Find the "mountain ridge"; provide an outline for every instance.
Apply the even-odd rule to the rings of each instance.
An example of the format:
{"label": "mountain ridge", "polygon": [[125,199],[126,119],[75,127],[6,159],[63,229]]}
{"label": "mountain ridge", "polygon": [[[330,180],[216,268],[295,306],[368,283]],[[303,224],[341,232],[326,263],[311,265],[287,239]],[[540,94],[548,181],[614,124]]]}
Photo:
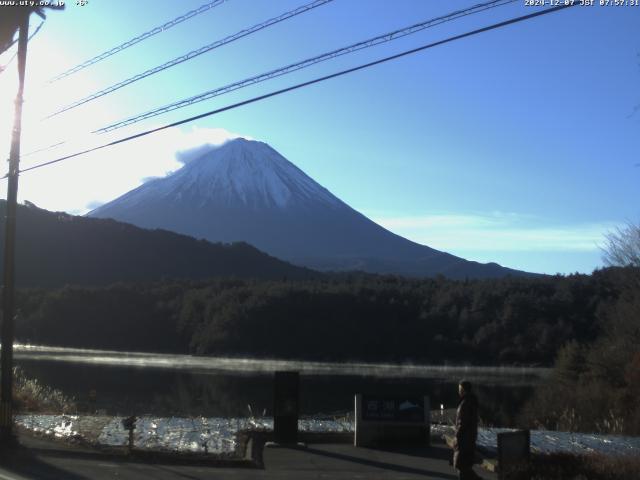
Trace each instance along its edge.
{"label": "mountain ridge", "polygon": [[269,254],[294,264],[322,270],[361,270],[366,272],[415,276],[432,276],[440,274],[454,278],[487,278],[529,274],[499,266],[495,263],[483,264],[463,259],[404,238],[383,228],[349,206],[311,178],[266,143],[238,138],[204,152],[167,177],[153,180],[90,212],[88,216],[100,218],[113,218],[145,228],[161,228],[212,241],[244,241]]}

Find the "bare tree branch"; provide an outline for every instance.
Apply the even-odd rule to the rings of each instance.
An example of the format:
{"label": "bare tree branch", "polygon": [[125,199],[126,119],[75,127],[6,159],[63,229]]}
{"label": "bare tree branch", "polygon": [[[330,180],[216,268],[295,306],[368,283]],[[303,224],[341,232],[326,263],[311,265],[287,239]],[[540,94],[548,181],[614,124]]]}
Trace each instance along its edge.
{"label": "bare tree branch", "polygon": [[603,260],[607,266],[640,266],[640,224],[635,224],[629,221],[625,227],[619,227],[605,235],[606,240],[604,246],[601,248],[603,252]]}

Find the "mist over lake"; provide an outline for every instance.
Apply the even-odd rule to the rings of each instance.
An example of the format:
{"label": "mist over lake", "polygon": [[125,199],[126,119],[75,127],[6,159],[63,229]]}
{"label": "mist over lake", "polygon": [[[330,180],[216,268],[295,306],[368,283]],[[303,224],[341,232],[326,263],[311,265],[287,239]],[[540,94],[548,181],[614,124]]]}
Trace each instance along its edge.
{"label": "mist over lake", "polygon": [[[16,345],[16,362],[28,376],[76,398],[79,408],[103,410],[108,414],[141,414],[218,417],[227,417],[271,415],[273,400],[273,372],[277,370],[295,370],[300,372],[301,415],[305,416],[332,415],[345,415],[352,410],[354,393],[429,395],[433,409],[454,408],[457,403],[457,382],[463,377],[475,382],[482,407],[481,414],[486,423],[512,424],[519,408],[531,395],[535,388],[549,373],[548,369],[515,367],[437,366],[405,364],[340,363],[190,356]],[[96,392],[95,402],[88,397],[91,390]]]}

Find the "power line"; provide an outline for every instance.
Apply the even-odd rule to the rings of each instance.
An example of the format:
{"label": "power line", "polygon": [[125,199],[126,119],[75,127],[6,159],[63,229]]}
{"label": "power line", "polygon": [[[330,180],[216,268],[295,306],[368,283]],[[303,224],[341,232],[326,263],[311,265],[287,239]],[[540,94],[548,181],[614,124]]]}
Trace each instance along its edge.
{"label": "power line", "polygon": [[28,41],[31,41],[37,34],[40,31],[44,24],[45,23],[43,19],[31,35],[29,36]]}
{"label": "power line", "polygon": [[213,0],[196,9],[188,12],[169,21],[160,26],[154,28],[117,46],[94,57],[86,61],[63,72],[49,80],[49,83],[53,83],[105,59],[153,36],[169,29],[185,21],[203,13],[220,5],[228,0]]}
{"label": "power line", "polygon": [[90,133],[105,133],[175,110],[182,108],[252,85],[296,71],[300,70],[325,61],[394,40],[417,32],[432,27],[466,16],[511,3],[518,0],[493,0],[488,2],[479,4],[472,7],[428,20],[391,32],[386,33],[354,44],[313,57],[215,89],[169,104],[103,127]]}
{"label": "power line", "polygon": [[[240,107],[318,83],[384,63],[444,44],[527,20],[577,5],[577,3],[557,6],[494,24],[428,44],[364,64],[321,77],[278,90],[221,108],[148,130],[65,156],[45,162],[20,170],[20,173],[31,171],[112,146],[149,135],[157,132]],[[2,179],[7,178],[6,174]]]}
{"label": "power line", "polygon": [[[385,42],[408,35],[422,29],[486,10],[517,1],[515,0],[493,0],[469,8],[453,12],[443,16],[434,18],[402,29],[386,33],[365,41],[337,50],[273,71],[205,93],[208,97],[195,100],[189,99],[181,101],[188,102],[185,106],[212,98],[259,82],[268,80],[322,61]],[[132,124],[154,115],[150,115],[148,111],[144,118],[135,117],[136,121],[131,118],[91,132],[89,133],[104,133],[121,127],[126,125]],[[68,142],[62,141],[49,146],[28,153],[24,156],[52,149]],[[164,109],[155,114],[157,115],[164,113]],[[172,110],[182,107],[176,106]]]}
{"label": "power line", "polygon": [[157,73],[192,59],[205,53],[281,22],[330,2],[334,0],[315,0],[309,3],[243,30],[175,58],[165,63],[147,70],[74,102],[62,108],[46,117],[47,119],[55,116],[89,102]]}

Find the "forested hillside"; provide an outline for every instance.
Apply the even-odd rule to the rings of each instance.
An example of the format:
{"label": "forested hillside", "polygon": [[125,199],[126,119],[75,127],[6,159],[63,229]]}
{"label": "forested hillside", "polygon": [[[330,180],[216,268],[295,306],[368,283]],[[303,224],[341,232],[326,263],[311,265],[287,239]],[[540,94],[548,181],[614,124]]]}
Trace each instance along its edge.
{"label": "forested hillside", "polygon": [[339,360],[371,360],[490,364],[552,364],[560,348],[571,341],[592,342],[601,332],[601,323],[624,290],[633,269],[610,268],[586,275],[466,281],[454,281],[443,278],[418,280],[368,275],[345,275],[305,281],[275,281],[229,280],[174,282],[132,285],[120,284],[104,288],[72,288],[20,291],[17,333],[19,340],[35,343],[83,347],[185,352],[201,354]]}
{"label": "forested hillside", "polygon": [[[242,278],[279,279],[284,277],[296,279],[309,278],[320,275],[307,269],[294,266],[270,256],[245,243],[217,244],[162,230],[148,230],[112,220],[97,219],[74,216],[61,212],[50,212],[30,205],[18,207],[16,261],[16,281],[20,287],[58,287],[64,285],[107,285],[120,281],[153,281],[165,278],[202,279],[218,276],[236,276]],[[4,248],[4,222],[0,222],[0,250]],[[4,216],[6,202],[2,200],[0,204],[0,216]]]}

